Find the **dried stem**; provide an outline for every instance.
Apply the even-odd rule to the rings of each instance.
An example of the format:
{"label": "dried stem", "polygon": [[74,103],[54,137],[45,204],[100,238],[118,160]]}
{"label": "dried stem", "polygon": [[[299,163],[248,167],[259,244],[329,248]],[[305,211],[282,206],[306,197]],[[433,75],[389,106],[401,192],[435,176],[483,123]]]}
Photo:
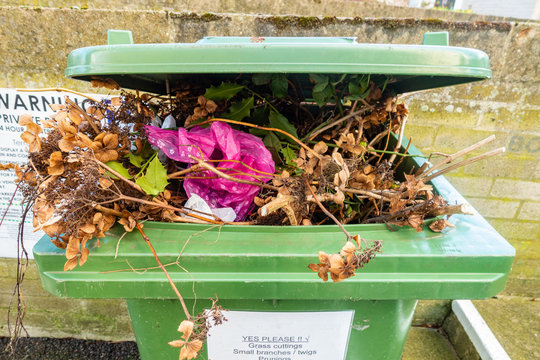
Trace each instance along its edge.
{"label": "dried stem", "polygon": [[176,172],[172,173],[167,175],[169,179],[172,179],[180,177],[186,174],[188,174],[197,170],[200,168],[200,165],[196,164],[198,165],[191,166],[190,168],[186,169]]}
{"label": "dried stem", "polygon": [[189,158],[192,160],[197,161],[198,165],[205,168],[210,171],[223,178],[235,182],[245,184],[253,185],[272,190],[277,191],[278,187],[271,185],[259,182],[245,180],[233,177],[220,171],[214,167],[206,163],[202,160],[190,155]]}
{"label": "dried stem", "polygon": [[308,140],[312,140],[317,136],[322,133],[331,128],[342,123],[342,122],[346,120],[362,114],[368,111],[370,109],[368,108],[363,108],[359,110],[354,112],[353,112],[334,121],[310,134]]}
{"label": "dried stem", "polygon": [[[437,170],[446,164],[450,163],[457,158],[467,154],[484,145],[494,140],[495,140],[495,135],[492,135],[472,145],[453,154],[448,156],[440,162],[429,168],[423,173],[416,177],[419,179],[426,178],[431,173],[436,170]],[[428,181],[423,181],[426,182]]]}
{"label": "dried stem", "polygon": [[144,194],[146,194],[142,188],[137,184],[131,181],[120,174],[105,164],[98,160],[94,158],[92,160],[96,162],[97,164],[117,177],[124,182],[140,192]]}
{"label": "dried stem", "polygon": [[381,199],[385,201],[390,201],[392,200],[392,196],[395,196],[396,192],[390,192],[387,190],[368,190],[358,189],[344,188],[343,191],[344,192],[368,196],[377,199]]}
{"label": "dried stem", "polygon": [[24,92],[44,92],[51,91],[64,92],[68,92],[79,96],[84,97],[94,102],[99,103],[99,101],[83,93],[68,89],[64,88],[43,88],[39,89],[17,89],[17,91]]}
{"label": "dried stem", "polygon": [[122,217],[124,216],[122,213],[122,212],[109,208],[103,206],[98,204],[97,203],[94,207],[96,210],[106,214],[113,215],[118,217]]}
{"label": "dried stem", "polygon": [[[194,219],[185,218],[185,222],[196,223],[200,223],[207,224],[207,223],[220,224],[224,221],[218,221],[210,219],[200,216],[196,214],[190,213],[184,209],[179,208],[169,205],[153,201],[150,201],[142,199],[131,197],[124,195],[119,195],[118,199],[114,200],[126,200],[140,203],[151,206],[159,207],[170,210],[176,211],[191,217],[196,218]],[[195,220],[198,219],[199,221]]]}
{"label": "dried stem", "polygon": [[233,120],[217,118],[213,118],[207,120],[200,123],[194,124],[187,127],[188,129],[194,126],[199,126],[204,124],[211,123],[216,121],[234,124],[256,128],[262,130],[269,131],[278,132],[290,138],[306,150],[313,154],[316,157],[321,160],[322,159],[321,155],[317,153],[297,138],[296,137],[281,129],[264,127],[253,124]]}
{"label": "dried stem", "polygon": [[449,215],[455,214],[459,214],[472,215],[474,214],[472,207],[469,204],[463,203],[465,204],[451,205],[445,206],[434,210],[428,215],[432,216]]}
{"label": "dried stem", "polygon": [[151,243],[149,238],[144,232],[138,221],[136,226],[145,241],[149,247],[157,263],[160,268],[165,274],[171,286],[179,299],[187,319],[187,320],[191,320],[191,316],[186,306],[183,298],[171,278],[168,272],[161,262],[154,248]]}
{"label": "dried stem", "polygon": [[304,175],[303,175],[306,185],[310,192],[313,196],[313,198],[322,211],[337,224],[340,228],[345,234],[348,240],[352,239],[353,238],[350,234],[339,221],[336,217],[327,210],[322,203],[318,200],[316,195],[309,183],[308,178]]}
{"label": "dried stem", "polygon": [[96,134],[97,135],[101,132],[96,125],[94,119],[85,111],[81,108],[73,101],[67,96],[66,95],[64,99],[67,105],[72,107],[77,111],[83,115],[86,120],[92,128]]}
{"label": "dried stem", "polygon": [[505,152],[505,148],[503,147],[491,151],[462,161],[448,167],[430,175],[424,178],[423,181],[426,183],[436,177],[444,174],[451,171],[474,162],[486,159],[493,156],[498,155]]}
{"label": "dried stem", "polygon": [[[404,116],[402,119],[399,136],[398,140],[394,149],[394,152],[398,152],[399,151],[401,147],[404,134],[405,127],[407,120],[407,116]],[[393,153],[389,159],[389,163],[392,165],[397,155]]]}
{"label": "dried stem", "polygon": [[279,196],[275,199],[266,204],[260,208],[260,215],[264,217],[278,210],[283,207],[288,205],[295,200],[295,197],[291,195],[285,195],[281,196],[277,195]]}

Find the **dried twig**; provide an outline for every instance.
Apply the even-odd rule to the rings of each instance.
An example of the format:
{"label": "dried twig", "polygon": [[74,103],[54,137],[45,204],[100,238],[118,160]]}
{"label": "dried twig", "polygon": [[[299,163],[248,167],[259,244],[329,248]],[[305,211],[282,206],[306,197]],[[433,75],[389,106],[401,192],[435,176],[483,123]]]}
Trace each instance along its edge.
{"label": "dried twig", "polygon": [[[401,125],[398,140],[395,147],[394,148],[394,152],[398,152],[401,148],[405,127],[407,120],[407,116],[402,117]],[[396,154],[392,154],[388,161],[392,165],[397,155]]]}
{"label": "dried twig", "polygon": [[359,110],[351,113],[338,119],[333,121],[327,125],[317,130],[311,134],[309,136],[308,140],[312,141],[315,137],[331,128],[342,123],[342,122],[346,120],[362,114],[371,109],[369,108],[363,108]]}
{"label": "dried twig", "polygon": [[253,185],[272,190],[276,191],[279,189],[273,185],[265,184],[266,183],[252,181],[236,178],[224,173],[212,166],[206,163],[202,160],[190,155],[189,158],[192,160],[197,161],[198,165],[205,168],[210,171],[223,178],[235,182],[245,184]]}
{"label": "dried twig", "polygon": [[186,306],[183,298],[176,286],[172,280],[168,272],[161,262],[154,248],[151,243],[149,238],[144,232],[139,222],[136,223],[137,228],[145,241],[149,247],[157,263],[160,268],[165,274],[172,288],[180,301],[181,305],[188,321],[192,318]]}
{"label": "dried twig", "polygon": [[124,182],[135,189],[144,194],[146,194],[142,188],[137,184],[136,183],[131,181],[120,174],[105,164],[98,160],[94,158],[91,159],[104,169],[106,170],[117,177]]}
{"label": "dried twig", "polygon": [[83,93],[69,89],[63,88],[41,88],[39,89],[17,89],[17,91],[24,92],[46,92],[51,91],[62,92],[66,92],[74,94],[79,96],[84,97],[96,103],[99,103],[99,101]]}
{"label": "dried twig", "polygon": [[202,122],[191,125],[185,128],[188,129],[194,126],[199,126],[204,124],[211,123],[216,121],[235,124],[239,125],[246,126],[262,130],[269,131],[278,132],[290,138],[306,150],[313,154],[313,155],[319,159],[322,159],[321,155],[316,152],[306,145],[296,137],[281,129],[264,127],[257,125],[233,120],[217,118],[213,118]]}
{"label": "dried twig", "polygon": [[464,160],[439,171],[423,178],[422,180],[426,183],[436,177],[444,174],[451,171],[474,162],[486,159],[493,156],[498,155],[505,152],[505,146],[500,148],[496,149],[486,153],[470,158]]}
{"label": "dried twig", "polygon": [[322,203],[318,200],[316,195],[309,183],[308,178],[304,175],[303,175],[306,185],[309,190],[313,196],[314,199],[317,204],[324,213],[336,223],[345,234],[346,235],[348,240],[353,239],[353,238],[350,234],[339,221],[335,216],[326,209]]}
{"label": "dried twig", "polygon": [[[443,166],[455,160],[455,159],[465,155],[486,144],[494,140],[495,140],[495,135],[492,135],[474,144],[451,155],[449,155],[440,162],[429,168],[424,172],[417,176],[418,179],[422,179],[426,177],[431,173],[439,169]],[[428,181],[423,181],[426,182]]]}

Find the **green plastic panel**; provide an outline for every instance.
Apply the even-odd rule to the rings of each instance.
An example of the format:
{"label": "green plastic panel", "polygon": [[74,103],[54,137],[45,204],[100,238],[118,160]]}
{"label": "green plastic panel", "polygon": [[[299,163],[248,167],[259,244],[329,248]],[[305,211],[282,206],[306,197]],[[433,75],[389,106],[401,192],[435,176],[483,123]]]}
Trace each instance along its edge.
{"label": "green plastic panel", "polygon": [[[315,311],[312,316],[316,317],[318,311],[354,310],[354,317],[349,339],[346,360],[400,360],[417,302],[416,300],[385,300],[381,301],[365,300],[361,301],[312,299],[299,301],[289,300],[280,301],[270,300],[226,300],[220,298],[220,304],[226,310],[261,311]],[[140,355],[142,360],[154,360],[159,353],[159,360],[178,360],[178,348],[170,347],[167,342],[180,338],[177,330],[178,324],[185,319],[177,300],[150,300],[128,299],[126,301],[138,345]],[[206,299],[199,298],[196,302],[189,300],[186,304],[189,309],[195,308],[194,313],[200,313],[210,307],[211,303]],[[206,343],[202,350],[200,358],[207,359]],[[309,356],[300,356],[296,359],[309,359]],[[280,358],[286,359],[287,355]]]}
{"label": "green plastic panel", "polygon": [[[419,233],[409,227],[390,232],[384,224],[347,225],[349,232],[370,240],[383,240],[383,251],[354,277],[340,283],[324,282],[306,267],[310,263],[317,262],[317,251],[337,252],[346,240],[338,226],[216,226],[146,222],[144,228],[164,264],[169,264],[168,270],[185,298],[209,298],[218,295],[220,299],[330,300],[395,299],[478,299],[492,296],[503,290],[516,251],[478,214],[453,216],[450,221],[456,226],[445,233],[435,233],[427,229]],[[101,240],[101,248],[92,248],[89,259],[85,265],[68,272],[63,272],[64,251],[53,246],[46,236],[34,246],[34,253],[44,288],[57,296],[83,298],[110,298],[169,299],[176,298],[163,273],[156,266],[155,260],[138,232],[129,233],[121,239],[123,228],[115,227],[109,236]],[[433,180],[434,188],[451,203],[462,203],[466,202],[442,176]],[[420,163],[408,158],[407,168]],[[408,153],[419,154],[418,150],[411,146]]]}
{"label": "green plastic panel", "polygon": [[426,42],[433,45],[362,44],[350,37],[335,38],[243,37],[208,37],[194,43],[150,44],[130,44],[128,35],[115,30],[109,38],[109,45],[80,48],[69,53],[66,75],[75,79],[90,80],[94,76],[111,78],[123,87],[165,94],[167,81],[173,84],[188,76],[201,76],[220,79],[235,78],[240,74],[267,73],[280,73],[295,74],[303,83],[309,73],[391,75],[392,79],[388,87],[399,93],[459,84],[490,78],[491,74],[488,56],[480,50],[458,47],[442,46],[442,37],[448,39],[448,34],[426,34]]}

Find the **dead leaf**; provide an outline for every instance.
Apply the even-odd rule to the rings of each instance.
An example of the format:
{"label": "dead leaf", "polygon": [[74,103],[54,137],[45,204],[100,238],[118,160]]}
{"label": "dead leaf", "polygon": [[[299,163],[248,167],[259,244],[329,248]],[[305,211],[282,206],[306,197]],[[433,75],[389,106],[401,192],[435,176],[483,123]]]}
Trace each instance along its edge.
{"label": "dead leaf", "polygon": [[99,183],[102,188],[105,189],[109,188],[113,183],[110,179],[104,178],[103,177],[98,179]]}
{"label": "dead leaf", "polygon": [[91,86],[94,87],[103,87],[112,90],[120,90],[121,88],[119,84],[115,81],[109,78],[104,78],[93,76],[91,82]]}
{"label": "dead leaf", "polygon": [[112,106],[121,106],[123,102],[121,97],[112,97],[110,101]]}
{"label": "dead leaf", "polygon": [[435,232],[441,232],[447,227],[454,227],[454,225],[446,220],[447,219],[440,219],[431,223],[429,226],[430,229]]}
{"label": "dead leaf", "polygon": [[19,117],[19,119],[18,124],[22,126],[26,126],[31,123],[33,123],[32,118],[32,116],[28,114],[24,114]]}
{"label": "dead leaf", "polygon": [[414,215],[410,215],[407,219],[407,224],[414,228],[415,228],[417,232],[421,232],[422,230],[423,218],[422,216],[417,214],[412,214]]}
{"label": "dead leaf", "polygon": [[178,331],[183,333],[181,336],[182,339],[175,340],[168,343],[170,345],[174,347],[180,348],[179,360],[187,359],[188,360],[195,359],[198,355],[198,353],[202,347],[203,344],[201,340],[195,339],[197,340],[188,341],[191,335],[194,327],[194,322],[187,320],[183,320],[179,327]]}

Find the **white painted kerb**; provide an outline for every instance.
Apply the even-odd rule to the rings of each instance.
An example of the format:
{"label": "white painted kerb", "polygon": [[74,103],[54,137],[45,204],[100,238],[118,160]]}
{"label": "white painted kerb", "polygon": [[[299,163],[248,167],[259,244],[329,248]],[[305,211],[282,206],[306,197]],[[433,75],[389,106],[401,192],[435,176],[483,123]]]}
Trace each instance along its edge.
{"label": "white painted kerb", "polygon": [[454,300],[452,303],[452,309],[475,347],[482,360],[510,360],[510,358],[496,338],[473,304],[470,300]]}

